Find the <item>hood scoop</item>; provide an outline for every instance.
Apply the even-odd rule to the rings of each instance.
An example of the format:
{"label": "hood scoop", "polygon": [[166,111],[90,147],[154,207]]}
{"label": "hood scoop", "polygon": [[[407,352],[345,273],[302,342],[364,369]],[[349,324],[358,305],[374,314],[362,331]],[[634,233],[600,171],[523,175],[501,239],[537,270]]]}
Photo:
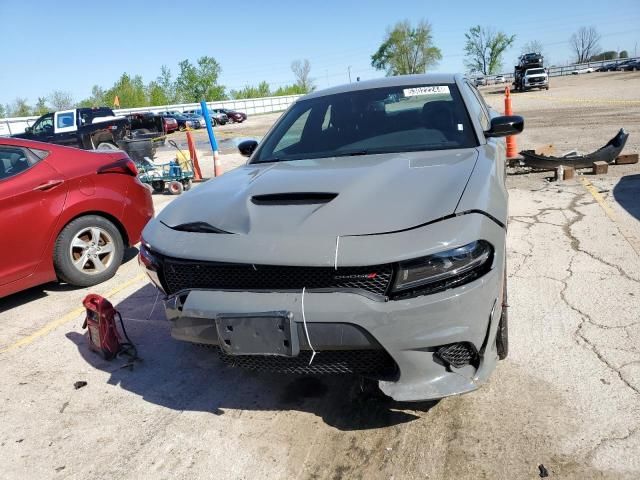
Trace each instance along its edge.
{"label": "hood scoop", "polygon": [[280,193],[257,195],[252,196],[251,200],[255,205],[274,206],[301,205],[315,205],[328,203],[338,196],[338,193],[313,192],[292,192],[290,193]]}
{"label": "hood scoop", "polygon": [[231,232],[219,229],[205,222],[193,222],[181,224],[175,226],[171,226],[161,221],[165,226],[177,231],[197,233],[204,233],[227,234],[231,234]]}

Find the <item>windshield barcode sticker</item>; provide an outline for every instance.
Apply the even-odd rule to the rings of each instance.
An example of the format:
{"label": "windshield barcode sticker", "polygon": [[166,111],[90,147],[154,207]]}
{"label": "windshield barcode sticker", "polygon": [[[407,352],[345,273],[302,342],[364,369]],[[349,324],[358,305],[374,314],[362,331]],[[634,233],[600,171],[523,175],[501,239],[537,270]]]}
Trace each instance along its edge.
{"label": "windshield barcode sticker", "polygon": [[408,88],[403,90],[404,95],[407,96],[430,95],[439,94],[450,94],[449,86],[426,86],[422,87]]}

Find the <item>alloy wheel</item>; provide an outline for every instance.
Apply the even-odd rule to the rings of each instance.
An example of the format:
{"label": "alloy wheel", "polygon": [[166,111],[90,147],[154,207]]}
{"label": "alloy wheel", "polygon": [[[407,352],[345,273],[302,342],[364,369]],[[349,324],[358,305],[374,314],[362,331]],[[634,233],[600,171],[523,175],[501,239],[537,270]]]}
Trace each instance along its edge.
{"label": "alloy wheel", "polygon": [[72,263],[76,269],[85,274],[93,275],[102,273],[110,266],[114,259],[114,241],[110,234],[104,229],[97,227],[88,227],[76,234],[71,242],[69,251]]}

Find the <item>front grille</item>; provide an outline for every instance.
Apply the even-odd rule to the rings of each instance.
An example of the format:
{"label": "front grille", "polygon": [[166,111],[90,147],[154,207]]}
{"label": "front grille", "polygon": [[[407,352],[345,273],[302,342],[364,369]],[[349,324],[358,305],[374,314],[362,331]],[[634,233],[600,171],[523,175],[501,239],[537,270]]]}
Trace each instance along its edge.
{"label": "front grille", "polygon": [[289,357],[258,355],[250,355],[234,356],[226,353],[218,347],[214,347],[223,362],[230,366],[256,371],[289,374],[311,374],[315,375],[336,374],[352,374],[368,376],[379,378],[387,378],[393,376],[397,371],[397,365],[391,356],[384,349],[368,350],[343,350],[321,351],[317,352],[311,365],[308,365],[313,352],[307,350],[301,351],[297,357]]}
{"label": "front grille", "polygon": [[217,263],[170,259],[164,261],[164,277],[168,295],[186,289],[239,290],[266,290],[271,291],[313,289],[356,289],[379,295],[386,295],[392,277],[393,269],[391,264],[362,267],[344,267],[336,269],[329,267],[304,267]]}

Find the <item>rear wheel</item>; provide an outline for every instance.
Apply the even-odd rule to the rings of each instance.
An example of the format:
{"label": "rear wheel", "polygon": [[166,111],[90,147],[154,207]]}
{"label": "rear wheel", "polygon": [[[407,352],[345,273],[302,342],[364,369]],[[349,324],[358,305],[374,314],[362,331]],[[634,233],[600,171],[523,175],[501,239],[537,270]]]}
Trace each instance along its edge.
{"label": "rear wheel", "polygon": [[113,276],[122,262],[124,250],[124,245],[121,233],[113,223],[103,217],[95,215],[88,215],[72,221],[62,230],[56,241],[54,251],[54,267],[61,280],[72,285],[84,287],[94,285],[105,281]]}
{"label": "rear wheel", "polygon": [[178,195],[182,193],[184,191],[184,187],[182,183],[178,181],[171,181],[168,186],[169,193],[173,195]]}
{"label": "rear wheel", "polygon": [[504,281],[504,291],[503,296],[501,317],[499,323],[496,335],[496,345],[498,357],[501,360],[505,359],[508,355],[509,348],[508,335],[508,313],[507,290],[507,276],[505,270]]}
{"label": "rear wheel", "polygon": [[192,185],[192,180],[190,179],[186,179],[188,180],[184,180],[183,183],[184,190],[187,191],[191,189]]}

